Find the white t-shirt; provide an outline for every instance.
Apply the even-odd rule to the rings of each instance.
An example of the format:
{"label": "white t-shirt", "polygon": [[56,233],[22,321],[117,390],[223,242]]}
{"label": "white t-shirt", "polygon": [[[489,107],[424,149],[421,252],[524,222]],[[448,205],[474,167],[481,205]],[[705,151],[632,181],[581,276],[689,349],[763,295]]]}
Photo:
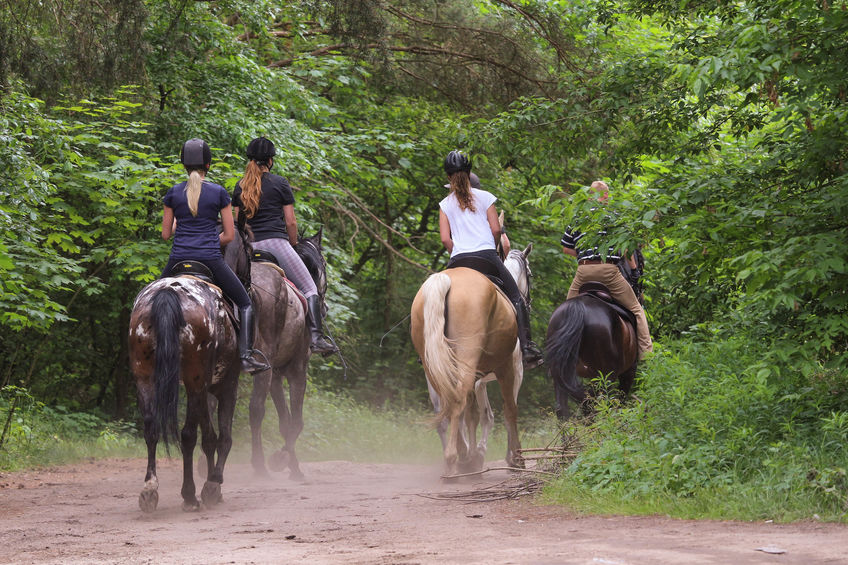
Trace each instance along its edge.
{"label": "white t-shirt", "polygon": [[474,213],[469,209],[462,210],[453,191],[439,203],[440,209],[447,217],[450,225],[451,237],[454,245],[451,253],[451,257],[462,253],[466,253],[488,249],[496,249],[493,235],[487,217],[487,210],[496,200],[495,196],[484,190],[471,188],[472,200],[475,209]]}

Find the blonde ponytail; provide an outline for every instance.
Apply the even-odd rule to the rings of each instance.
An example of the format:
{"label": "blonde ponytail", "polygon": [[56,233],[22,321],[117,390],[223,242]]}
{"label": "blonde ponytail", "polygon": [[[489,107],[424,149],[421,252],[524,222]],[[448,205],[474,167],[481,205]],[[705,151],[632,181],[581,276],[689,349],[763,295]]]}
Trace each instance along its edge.
{"label": "blonde ponytail", "polygon": [[189,179],[185,188],[188,206],[192,215],[196,217],[198,213],[198,203],[202,187],[203,177],[199,171],[196,169],[190,172]]}
{"label": "blonde ponytail", "polygon": [[261,194],[261,180],[264,172],[260,167],[255,160],[251,159],[247,164],[244,175],[239,182],[242,191],[241,196],[241,200],[246,216],[250,219],[258,209]]}

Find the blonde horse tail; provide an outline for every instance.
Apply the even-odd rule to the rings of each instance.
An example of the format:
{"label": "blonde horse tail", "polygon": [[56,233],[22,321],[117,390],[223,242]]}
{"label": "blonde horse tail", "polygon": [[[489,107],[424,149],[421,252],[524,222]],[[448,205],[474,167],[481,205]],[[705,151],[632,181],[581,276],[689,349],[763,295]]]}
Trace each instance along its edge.
{"label": "blonde horse tail", "polygon": [[443,273],[437,273],[430,276],[421,287],[420,292],[423,299],[423,314],[424,326],[423,330],[424,344],[423,361],[429,382],[441,400],[440,410],[435,419],[437,423],[444,419],[446,412],[446,407],[454,405],[460,401],[458,384],[459,374],[459,361],[445,333],[445,319],[446,298],[451,286],[451,278]]}

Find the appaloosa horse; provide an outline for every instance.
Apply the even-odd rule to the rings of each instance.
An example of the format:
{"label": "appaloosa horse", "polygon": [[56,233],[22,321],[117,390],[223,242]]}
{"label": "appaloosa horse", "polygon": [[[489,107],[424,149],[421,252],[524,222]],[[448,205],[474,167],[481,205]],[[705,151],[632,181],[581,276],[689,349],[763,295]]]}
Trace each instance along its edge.
{"label": "appaloosa horse", "polygon": [[638,345],[635,328],[635,319],[629,311],[612,303],[608,291],[599,283],[590,282],[582,288],[579,295],[566,301],[555,310],[549,322],[546,343],[546,364],[554,384],[558,417],[566,420],[570,414],[568,399],[572,399],[580,406],[586,402],[588,396],[580,379],[618,379],[620,389],[626,394],[630,392],[635,376],[638,357]]}
{"label": "appaloosa horse", "polygon": [[[197,510],[200,505],[196,497],[192,465],[193,451],[197,441],[197,427],[201,429],[201,447],[207,461],[206,480],[200,497],[205,505],[220,503],[224,467],[232,442],[232,424],[240,367],[235,330],[219,289],[193,277],[166,277],[150,283],[137,296],[131,314],[129,332],[129,350],[130,368],[136,380],[138,403],[143,419],[148,461],[144,487],[139,497],[139,506],[146,512],[154,511],[158,503],[158,480],[156,472],[156,448],[160,438],[168,445],[170,441],[179,442],[183,456],[183,483],[181,491],[184,510]],[[184,383],[187,399],[185,423],[177,438],[177,415],[180,381]],[[207,395],[212,395],[217,399],[218,431],[216,435],[207,401]]]}
{"label": "appaloosa horse", "polygon": [[[494,423],[485,384],[497,378],[504,401],[504,415],[508,438],[506,461],[509,466],[523,467],[517,427],[517,394],[524,376],[514,308],[507,298],[485,275],[469,268],[459,267],[431,275],[421,287],[413,302],[411,314],[411,332],[414,345],[421,358],[431,392],[431,397],[438,410],[437,421],[441,427],[446,420],[449,426],[448,435],[442,437],[446,475],[480,470],[484,462],[488,433]],[[526,258],[533,246],[528,246],[524,252],[514,251],[510,260],[519,280],[527,269]],[[479,423],[481,427],[481,441],[476,443],[476,429]]]}
{"label": "appaloosa horse", "polygon": [[[302,295],[284,275],[283,270],[274,263],[249,261],[251,250],[248,240],[249,234],[237,231],[237,237],[225,248],[225,259],[237,273],[243,273],[249,264],[250,293],[255,309],[257,322],[255,348],[264,353],[271,369],[253,375],[253,389],[250,402],[249,417],[252,440],[252,464],[256,473],[262,475],[267,474],[262,436],[262,422],[264,418],[266,399],[269,392],[276,408],[279,421],[279,430],[284,440],[283,446],[269,457],[269,465],[273,471],[281,471],[288,467],[292,478],[303,479],[295,451],[295,444],[303,428],[303,406],[306,388],[308,363],[310,356],[310,337],[306,320],[306,306]],[[321,248],[322,229],[315,236],[299,238],[297,250],[315,280],[323,304],[327,286],[325,273],[326,267]],[[284,377],[289,383],[289,404],[282,383]]]}

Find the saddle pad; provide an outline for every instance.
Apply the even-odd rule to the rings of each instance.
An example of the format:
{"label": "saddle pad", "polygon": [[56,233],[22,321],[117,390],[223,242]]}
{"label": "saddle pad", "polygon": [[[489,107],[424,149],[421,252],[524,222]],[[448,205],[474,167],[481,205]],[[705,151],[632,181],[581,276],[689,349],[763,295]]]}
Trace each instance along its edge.
{"label": "saddle pad", "polygon": [[[298,298],[300,301],[304,309],[304,312],[308,312],[307,301],[304,294],[299,290],[291,280],[287,278],[283,275],[285,281]],[[279,270],[282,271],[282,269]]]}

